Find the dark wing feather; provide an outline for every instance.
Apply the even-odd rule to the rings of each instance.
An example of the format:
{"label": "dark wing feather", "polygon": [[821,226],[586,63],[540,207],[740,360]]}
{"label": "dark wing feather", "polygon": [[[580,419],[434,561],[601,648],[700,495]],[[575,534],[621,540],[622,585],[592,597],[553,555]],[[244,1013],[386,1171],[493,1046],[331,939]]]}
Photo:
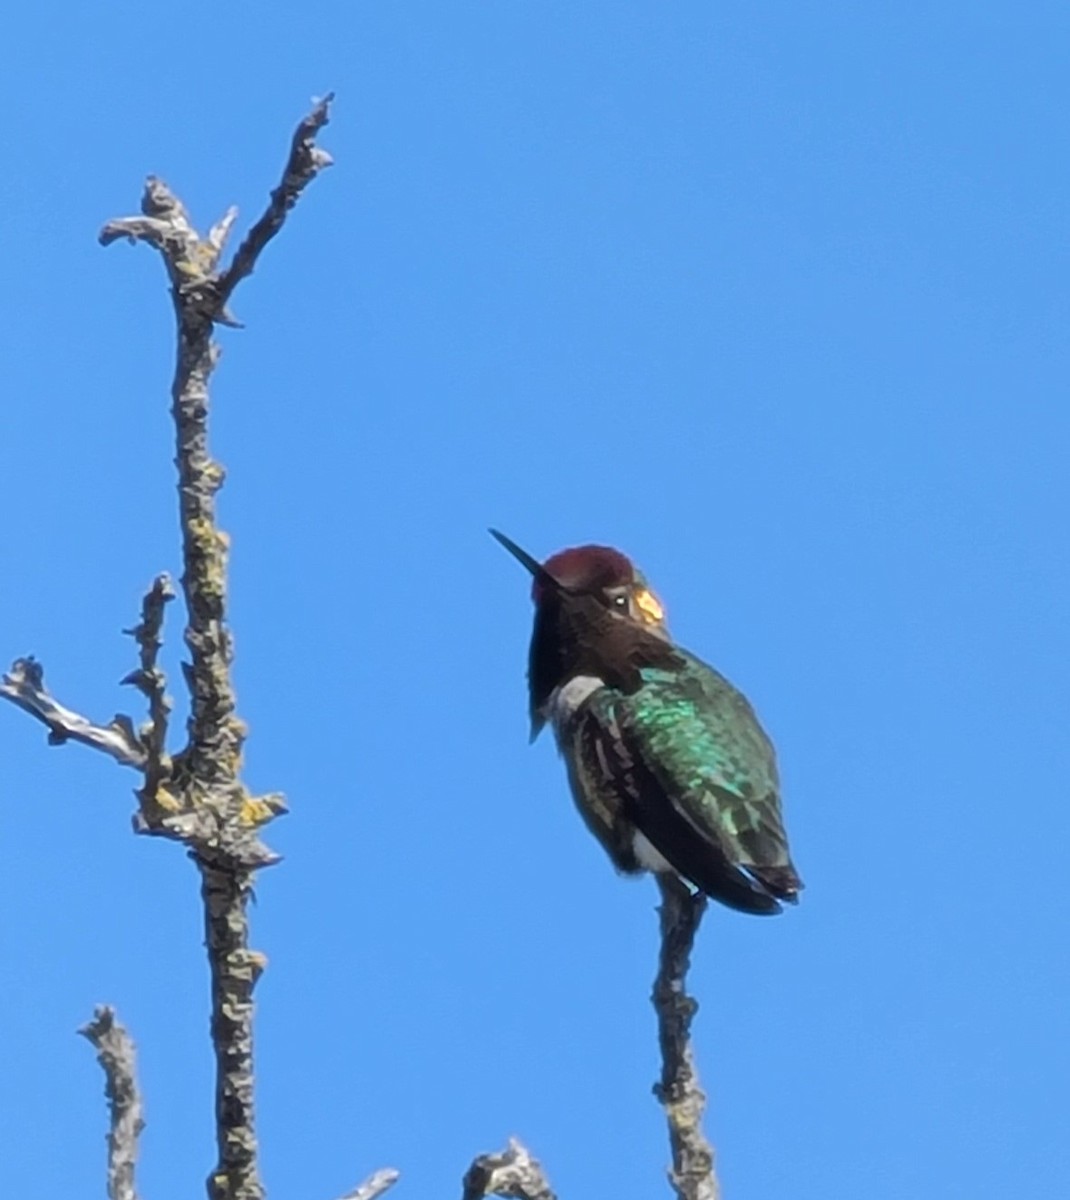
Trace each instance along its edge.
{"label": "dark wing feather", "polygon": [[[611,692],[599,693],[574,717],[574,727],[577,737],[589,746],[603,773],[599,785],[604,792],[619,798],[620,811],[614,824],[616,843],[623,844],[626,838],[631,861],[636,862],[631,845],[632,827],[639,829],[677,872],[711,897],[735,909],[754,914],[771,914],[781,911],[777,901],[733,862],[728,849],[714,830],[696,828],[669,799],[664,788],[613,715],[614,698]],[[590,827],[598,833],[586,815]]]}
{"label": "dark wing feather", "polygon": [[599,722],[591,717],[586,706],[575,715],[566,728],[559,733],[558,743],[567,767],[570,787],[577,809],[589,830],[603,846],[617,870],[631,875],[641,870],[633,849],[633,827],[625,814],[625,801],[609,763],[607,748]]}
{"label": "dark wing feather", "polygon": [[653,845],[682,873],[707,890],[679,858],[685,845],[693,858],[696,842],[714,862],[726,861],[734,874],[745,873],[757,891],[794,903],[802,884],[791,861],[781,813],[774,751],[748,702],[727,680],[689,654],[686,671],[643,670],[643,686],[630,695],[607,695],[602,699],[603,719],[613,724],[633,763],[632,774],[641,782],[636,821]]}

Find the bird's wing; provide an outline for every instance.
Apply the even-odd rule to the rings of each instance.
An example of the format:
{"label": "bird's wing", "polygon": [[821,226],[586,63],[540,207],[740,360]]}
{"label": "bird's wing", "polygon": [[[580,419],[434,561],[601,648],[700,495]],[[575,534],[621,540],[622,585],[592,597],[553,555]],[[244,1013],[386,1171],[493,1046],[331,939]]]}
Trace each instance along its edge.
{"label": "bird's wing", "polygon": [[729,906],[751,913],[776,913],[781,907],[762,880],[751,877],[756,872],[742,869],[738,852],[723,823],[706,817],[707,801],[696,804],[690,794],[674,802],[682,786],[675,772],[668,775],[642,748],[642,738],[632,716],[620,702],[621,696],[607,689],[587,702],[575,719],[580,734],[592,748],[592,761],[597,761],[604,785],[621,796],[624,815],[676,871],[712,897]]}
{"label": "bird's wing", "polygon": [[713,829],[733,860],[780,899],[794,900],[802,885],[792,865],[782,815],[774,750],[747,699],[722,676],[694,658],[692,670],[682,673],[650,672],[641,693],[628,699],[621,720],[645,751],[648,765],[682,814],[699,830]]}
{"label": "bird's wing", "polygon": [[[701,855],[723,876],[722,859],[729,865],[733,885],[744,871],[747,884],[761,893],[794,902],[802,884],[791,862],[780,806],[774,751],[747,700],[723,677],[695,660],[696,669],[683,672],[644,671],[644,686],[634,694],[606,693],[596,711],[609,739],[630,762],[635,822],[653,845],[683,874],[709,891],[695,873],[694,857]],[[686,867],[680,856],[686,849],[692,864]]]}

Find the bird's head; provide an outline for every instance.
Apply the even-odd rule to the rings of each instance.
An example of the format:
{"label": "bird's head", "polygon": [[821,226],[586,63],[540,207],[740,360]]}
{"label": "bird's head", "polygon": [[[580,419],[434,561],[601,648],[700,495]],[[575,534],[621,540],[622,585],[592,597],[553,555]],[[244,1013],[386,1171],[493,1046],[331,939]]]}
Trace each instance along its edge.
{"label": "bird's head", "polygon": [[563,550],[540,563],[499,531],[490,530],[495,539],[527,568],[533,577],[532,596],[536,608],[529,658],[528,682],[533,739],[545,724],[555,689],[573,677],[586,676],[629,692],[640,684],[642,667],[680,665],[665,623],[664,609],[630,559],[619,551],[605,546],[587,545]]}
{"label": "bird's head", "polygon": [[537,610],[563,596],[590,597],[610,613],[668,641],[664,607],[649,587],[643,575],[626,555],[610,546],[586,545],[561,550],[540,563],[504,535],[491,529],[492,536],[530,571],[533,577],[532,598]]}

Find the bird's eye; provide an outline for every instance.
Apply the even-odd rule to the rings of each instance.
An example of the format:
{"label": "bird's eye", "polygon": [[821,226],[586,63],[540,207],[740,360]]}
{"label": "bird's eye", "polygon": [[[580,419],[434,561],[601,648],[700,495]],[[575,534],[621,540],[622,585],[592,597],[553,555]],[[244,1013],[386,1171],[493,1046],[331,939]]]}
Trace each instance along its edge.
{"label": "bird's eye", "polygon": [[616,608],[625,611],[628,609],[628,598],[626,594],[617,594],[611,598],[611,603]]}

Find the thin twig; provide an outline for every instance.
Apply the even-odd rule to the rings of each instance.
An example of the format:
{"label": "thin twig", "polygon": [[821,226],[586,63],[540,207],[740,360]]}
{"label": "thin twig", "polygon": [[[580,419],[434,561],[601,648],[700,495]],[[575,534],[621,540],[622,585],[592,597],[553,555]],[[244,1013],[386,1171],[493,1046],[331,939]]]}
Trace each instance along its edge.
{"label": "thin twig", "polygon": [[343,1196],[340,1200],[374,1200],[385,1192],[397,1182],[400,1177],[400,1172],[392,1168],[384,1168],[377,1171],[351,1191]]}
{"label": "thin twig", "polygon": [[333,93],[328,93],[299,125],[293,137],[289,156],[281,183],[272,193],[266,211],[250,230],[237,252],[230,266],[220,278],[218,292],[221,305],[225,305],[239,282],[252,273],[259,256],[267,244],[280,230],[288,213],[306,186],[320,171],[333,163],[330,154],[314,143],[321,129],[329,122],[329,107],[334,98]]}
{"label": "thin twig", "polygon": [[108,1200],[137,1200],[135,1173],[139,1136],[144,1126],[141,1098],[136,1079],[135,1047],[126,1029],[117,1021],[114,1010],[106,1005],[95,1009],[94,1019],[79,1031],[93,1044],[105,1076],[105,1092],[109,1107],[110,1123],[108,1138]]}
{"label": "thin twig", "polygon": [[61,745],[70,739],[104,752],[123,765],[143,770],[148,754],[135,734],[130,718],[118,715],[106,726],[98,725],[56,701],[44,684],[43,667],[33,656],[17,659],[0,681],[0,695],[14,703],[48,727],[50,745]]}
{"label": "thin twig", "polygon": [[509,1197],[515,1200],[556,1200],[556,1195],[550,1186],[541,1165],[517,1139],[510,1138],[506,1150],[495,1154],[484,1154],[475,1159],[464,1176],[462,1200],[477,1200],[489,1196]]}
{"label": "thin twig", "polygon": [[698,1081],[690,1037],[691,1024],[698,1003],[686,993],[686,981],[694,940],[707,904],[703,895],[695,895],[675,877],[658,874],[657,879],[662,898],[660,909],[661,950],[652,998],[657,1017],[662,1064],[661,1078],[653,1091],[666,1112],[673,1163],[668,1178],[678,1200],[719,1200],[720,1192],[714,1169],[714,1149],[703,1132],[702,1120],[706,1099]]}
{"label": "thin twig", "polygon": [[159,802],[159,791],[165,778],[170,775],[172,764],[166,750],[168,723],[172,702],[166,691],[166,678],[157,661],[162,644],[162,629],[166,604],[174,599],[175,591],[169,576],[161,573],[155,580],[143,599],[141,619],[137,626],[125,631],[139,644],[140,666],[122,680],[123,684],[136,687],[148,701],[149,719],[140,729],[140,739],[146,750],[145,784],[140,796],[143,815],[147,823],[151,823],[153,814],[150,810]]}

